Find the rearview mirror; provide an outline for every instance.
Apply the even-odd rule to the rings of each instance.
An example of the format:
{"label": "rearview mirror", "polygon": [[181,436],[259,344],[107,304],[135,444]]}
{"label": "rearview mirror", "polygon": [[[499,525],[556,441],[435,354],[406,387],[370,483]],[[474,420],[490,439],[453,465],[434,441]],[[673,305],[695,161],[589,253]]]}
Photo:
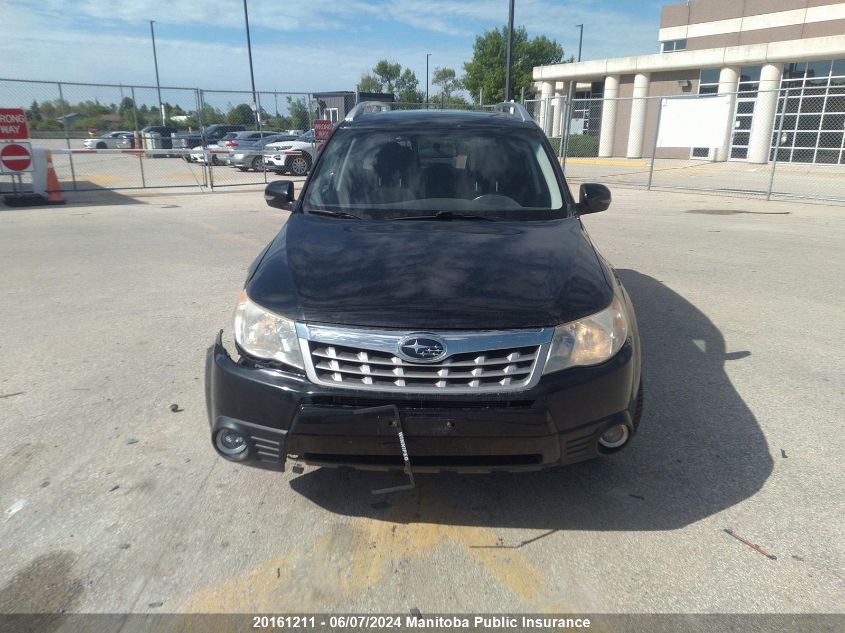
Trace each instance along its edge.
{"label": "rearview mirror", "polygon": [[610,206],[611,200],[611,195],[610,191],[606,186],[596,183],[585,183],[580,186],[579,201],[577,208],[579,214],[595,213],[606,210]]}
{"label": "rearview mirror", "polygon": [[294,201],[294,182],[287,180],[278,180],[270,182],[266,187],[264,194],[265,200],[269,206],[281,209],[290,210]]}

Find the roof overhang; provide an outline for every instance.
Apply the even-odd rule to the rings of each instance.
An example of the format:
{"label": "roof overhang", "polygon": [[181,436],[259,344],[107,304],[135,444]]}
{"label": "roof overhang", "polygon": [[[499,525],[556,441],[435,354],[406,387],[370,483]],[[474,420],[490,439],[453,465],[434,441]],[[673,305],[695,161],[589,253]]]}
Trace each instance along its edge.
{"label": "roof overhang", "polygon": [[845,57],[845,35],[840,35],[769,43],[626,57],[533,67],[533,77],[534,81],[561,81],[597,79],[610,75],[657,72],[713,67],[738,66],[769,63],[788,62]]}

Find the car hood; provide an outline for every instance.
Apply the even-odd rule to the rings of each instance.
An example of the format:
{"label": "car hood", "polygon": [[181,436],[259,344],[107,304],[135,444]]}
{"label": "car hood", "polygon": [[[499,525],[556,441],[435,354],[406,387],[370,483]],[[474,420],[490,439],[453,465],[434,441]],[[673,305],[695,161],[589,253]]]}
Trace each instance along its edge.
{"label": "car hood", "polygon": [[245,289],[253,301],[275,312],[300,321],[355,326],[408,329],[495,329],[552,326],[600,311],[610,303],[613,291],[604,267],[577,218],[529,222],[433,221],[356,221],[297,214],[292,214],[286,226],[259,259]]}
{"label": "car hood", "polygon": [[264,149],[270,151],[277,152],[284,148],[284,151],[293,150],[311,149],[312,144],[307,142],[287,141],[276,143],[266,145]]}

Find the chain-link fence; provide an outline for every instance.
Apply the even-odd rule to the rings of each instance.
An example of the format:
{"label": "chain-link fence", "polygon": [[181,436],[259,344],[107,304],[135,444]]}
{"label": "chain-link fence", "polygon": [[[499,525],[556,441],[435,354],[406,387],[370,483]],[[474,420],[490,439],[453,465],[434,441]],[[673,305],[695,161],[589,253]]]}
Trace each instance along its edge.
{"label": "chain-link fence", "polygon": [[[546,133],[571,182],[597,181],[619,186],[716,192],[769,197],[789,196],[845,201],[845,80],[834,78],[794,81],[777,91],[759,91],[753,85],[731,94],[663,97],[574,98],[561,96],[523,101],[531,116]],[[345,117],[358,101],[374,97],[349,91],[320,93],[216,91],[188,88],[29,81],[0,79],[0,107],[23,107],[27,113],[33,146],[53,149],[53,164],[64,190],[119,189],[146,187],[218,187],[265,183],[276,174],[306,175],[318,153],[312,135],[296,140],[313,129],[313,120],[321,119],[336,123]],[[661,146],[656,142],[661,126],[661,113],[668,99],[696,101],[716,97],[728,100],[728,129],[700,146]],[[436,99],[426,103],[391,103],[391,109],[490,109],[492,105],[455,104]]]}
{"label": "chain-link fence", "polygon": [[[311,94],[285,92],[252,92],[212,91],[190,88],[29,81],[0,79],[0,107],[22,107],[26,112],[33,147],[51,150],[53,165],[62,188],[67,191],[156,187],[212,187],[264,183],[268,180],[264,157],[275,141],[292,141],[311,130],[311,122],[318,114]],[[315,155],[312,141],[304,143],[307,155]],[[284,165],[269,168],[270,173],[283,171]],[[24,175],[24,185],[30,180]]]}
{"label": "chain-link fence", "polygon": [[[830,85],[820,86],[807,83],[774,91],[759,91],[753,88],[725,94],[664,97],[568,99],[564,96],[525,101],[526,106],[560,157],[568,178],[573,183],[596,181],[614,185],[670,190],[674,189],[766,197],[809,198],[845,202],[845,85],[834,84],[832,79]],[[728,124],[724,132],[712,135],[699,146],[657,142],[659,131],[667,126],[661,122],[661,112],[668,100],[696,101],[715,98],[726,101]],[[691,116],[686,123],[691,129],[703,123]]]}

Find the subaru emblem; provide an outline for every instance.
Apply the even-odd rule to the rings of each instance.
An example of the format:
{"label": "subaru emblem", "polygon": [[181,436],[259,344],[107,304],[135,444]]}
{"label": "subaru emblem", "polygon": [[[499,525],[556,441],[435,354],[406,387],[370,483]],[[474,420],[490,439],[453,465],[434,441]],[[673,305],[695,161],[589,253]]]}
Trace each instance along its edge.
{"label": "subaru emblem", "polygon": [[399,355],[408,360],[416,362],[435,362],[444,358],[447,354],[446,346],[444,342],[439,339],[427,334],[415,334],[404,337],[399,343]]}

